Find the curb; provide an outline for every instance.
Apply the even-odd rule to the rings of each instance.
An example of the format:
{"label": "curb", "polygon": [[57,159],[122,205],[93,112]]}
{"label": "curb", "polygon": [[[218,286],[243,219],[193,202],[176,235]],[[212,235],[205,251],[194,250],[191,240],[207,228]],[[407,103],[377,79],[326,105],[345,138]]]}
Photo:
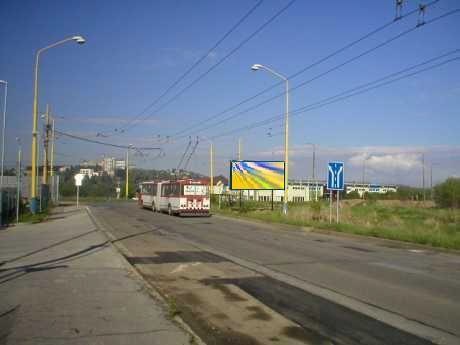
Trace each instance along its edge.
{"label": "curb", "polygon": [[[90,219],[97,229],[102,232],[109,242],[112,248],[119,254],[124,265],[136,278],[142,285],[142,286],[148,293],[152,297],[162,304],[162,308],[166,311],[167,307],[167,303],[166,299],[168,296],[160,293],[155,287],[143,278],[142,274],[135,266],[130,264],[126,257],[127,256],[133,256],[133,254],[121,243],[114,244],[113,242],[117,239],[107,230],[106,226],[102,224],[92,212],[89,206],[85,206],[84,208]],[[207,345],[185,322],[181,317],[176,315],[171,320],[187,333],[192,336],[197,345]]]}

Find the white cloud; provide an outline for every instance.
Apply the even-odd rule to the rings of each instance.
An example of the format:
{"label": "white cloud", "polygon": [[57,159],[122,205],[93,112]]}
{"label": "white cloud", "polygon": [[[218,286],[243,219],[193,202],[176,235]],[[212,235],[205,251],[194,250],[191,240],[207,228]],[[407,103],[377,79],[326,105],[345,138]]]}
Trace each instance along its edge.
{"label": "white cloud", "polygon": [[421,167],[421,158],[420,154],[414,153],[383,154],[378,155],[372,154],[363,153],[355,155],[348,159],[348,163],[353,166],[362,166],[365,159],[366,170],[367,169],[383,172],[394,172],[395,170],[399,170],[408,171],[417,167]]}

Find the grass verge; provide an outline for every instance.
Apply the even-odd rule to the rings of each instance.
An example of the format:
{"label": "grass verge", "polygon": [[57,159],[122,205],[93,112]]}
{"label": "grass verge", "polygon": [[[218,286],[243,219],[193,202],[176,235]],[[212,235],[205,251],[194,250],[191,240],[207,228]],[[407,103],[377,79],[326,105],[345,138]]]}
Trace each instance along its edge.
{"label": "grass verge", "polygon": [[[290,205],[288,215],[283,215],[279,208],[273,211],[259,208],[250,209],[246,207],[242,210],[228,208],[212,209],[215,213],[233,217],[249,218],[271,223],[276,223],[310,227],[359,235],[375,237],[450,249],[460,250],[460,210],[450,209],[428,208],[412,204],[396,204],[362,201],[358,203],[341,202],[341,223],[329,223],[329,209],[327,204],[310,203]],[[335,208],[333,214],[333,222],[335,222]]]}

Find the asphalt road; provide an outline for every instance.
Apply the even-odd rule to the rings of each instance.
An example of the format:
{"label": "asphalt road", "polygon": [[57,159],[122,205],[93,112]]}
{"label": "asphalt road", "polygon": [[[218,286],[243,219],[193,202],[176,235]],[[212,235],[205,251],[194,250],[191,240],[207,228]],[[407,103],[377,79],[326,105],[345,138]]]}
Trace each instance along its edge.
{"label": "asphalt road", "polygon": [[[154,225],[165,233],[179,236],[178,240],[184,239],[211,248],[216,252],[227,254],[325,289],[358,301],[444,332],[460,339],[460,255],[414,247],[410,245],[378,240],[331,235],[303,231],[291,227],[264,224],[215,216],[208,218],[186,218],[172,217],[140,209],[133,203],[114,203],[93,206],[96,215],[109,221],[114,226],[119,224],[117,236],[128,236],[139,231],[139,223]],[[233,282],[251,294],[259,294],[258,298],[279,312],[302,325],[299,306],[302,301],[290,301],[292,305],[281,303],[270,305],[269,293],[276,290],[280,296],[289,289],[287,284],[267,278],[265,290],[249,280]],[[303,296],[303,300],[308,304],[308,296]],[[289,293],[286,298],[289,302]]]}

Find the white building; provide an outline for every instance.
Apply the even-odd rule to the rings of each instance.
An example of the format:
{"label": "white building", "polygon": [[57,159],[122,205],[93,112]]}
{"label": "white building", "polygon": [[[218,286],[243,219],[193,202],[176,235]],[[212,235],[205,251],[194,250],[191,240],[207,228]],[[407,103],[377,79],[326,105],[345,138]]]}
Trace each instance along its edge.
{"label": "white building", "polygon": [[122,159],[116,159],[115,162],[115,170],[125,170],[126,166],[126,161]]}
{"label": "white building", "polygon": [[[323,186],[321,182],[307,181],[290,181],[288,185],[288,202],[304,202],[321,199],[323,196]],[[273,202],[282,202],[284,199],[284,190],[243,190],[241,192],[243,200],[264,201],[271,201],[273,197]],[[222,189],[214,188],[214,194],[225,194],[229,193],[238,198],[240,191],[234,190],[229,190],[228,188]]]}
{"label": "white building", "polygon": [[397,192],[397,186],[393,185],[383,185],[363,183],[350,183],[352,184],[347,184],[345,185],[346,189],[346,193],[348,194],[355,191],[359,193],[360,197],[361,197],[366,193],[372,193],[385,194],[389,192]]}
{"label": "white building", "polygon": [[111,157],[107,157],[103,159],[100,164],[102,168],[102,170],[108,174],[110,176],[114,176],[115,170],[115,158]]}
{"label": "white building", "polygon": [[90,178],[95,175],[94,169],[90,168],[81,168],[79,171],[80,174],[88,176]]}

